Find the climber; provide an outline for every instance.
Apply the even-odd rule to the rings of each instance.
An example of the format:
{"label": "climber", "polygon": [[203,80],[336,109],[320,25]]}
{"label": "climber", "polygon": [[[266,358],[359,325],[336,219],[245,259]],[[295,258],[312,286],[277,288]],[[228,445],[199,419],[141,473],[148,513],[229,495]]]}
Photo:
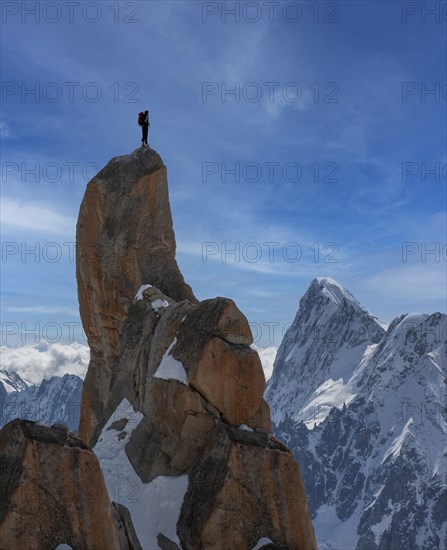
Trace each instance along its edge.
{"label": "climber", "polygon": [[148,129],[150,125],[149,120],[149,113],[147,109],[144,113],[139,113],[138,120],[138,124],[141,126],[142,130],[142,147],[147,146],[148,146],[147,140],[148,136]]}

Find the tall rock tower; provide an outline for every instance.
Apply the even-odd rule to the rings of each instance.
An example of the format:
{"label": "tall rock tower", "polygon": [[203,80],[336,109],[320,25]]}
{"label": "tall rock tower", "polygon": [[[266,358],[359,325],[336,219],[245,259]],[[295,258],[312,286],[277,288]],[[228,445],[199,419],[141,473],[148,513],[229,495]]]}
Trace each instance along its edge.
{"label": "tall rock tower", "polygon": [[80,437],[95,449],[109,493],[132,548],[247,550],[260,547],[316,550],[314,533],[298,465],[289,449],[270,434],[270,411],[263,397],[265,380],[258,353],[251,348],[253,340],[248,321],[231,299],[219,297],[198,302],[181,275],[175,260],[175,241],[170,210],[165,166],[156,152],[146,147],[113,159],[89,184],[80,210],[77,232],[77,278],[81,315],[92,354],[83,392]]}
{"label": "tall rock tower", "polygon": [[80,208],[76,237],[76,271],[81,318],[89,343],[91,358],[82,398],[80,437],[87,442],[93,442],[95,428],[108,398],[112,368],[127,308],[142,283],[151,283],[176,300],[188,299],[197,302],[190,287],[185,283],[175,260],[176,245],[169,202],[166,168],[158,154],[150,149],[139,149],[130,155],[114,158],[89,183]]}

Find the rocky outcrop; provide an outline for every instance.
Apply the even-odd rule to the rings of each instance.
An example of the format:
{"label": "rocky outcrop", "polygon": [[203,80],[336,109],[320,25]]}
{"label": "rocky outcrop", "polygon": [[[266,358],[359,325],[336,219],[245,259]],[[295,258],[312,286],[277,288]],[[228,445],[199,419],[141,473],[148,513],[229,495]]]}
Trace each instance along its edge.
{"label": "rocky outcrop", "polygon": [[176,245],[169,202],[166,168],[158,154],[149,148],[141,148],[128,155],[114,158],[89,183],[80,209],[77,227],[76,270],[81,319],[87,336],[91,354],[90,364],[83,391],[80,435],[86,442],[90,442],[98,419],[108,398],[112,369],[128,303],[135,295],[135,291],[144,283],[154,284],[176,301],[187,299],[195,303],[195,298],[189,286],[185,283],[175,260]]}
{"label": "rocky outcrop", "polygon": [[[194,550],[204,548],[249,550],[264,538],[293,550],[313,550],[316,546],[304,489],[297,465],[290,451],[270,434],[270,411],[264,399],[265,379],[258,354],[251,347],[253,339],[247,319],[231,299],[219,297],[198,302],[184,281],[174,260],[175,244],[169,208],[165,168],[155,151],[141,149],[131,155],[114,159],[88,186],[79,217],[77,270],[82,319],[89,338],[92,356],[84,386],[80,434],[93,445],[100,462],[118,522],[120,539],[134,540],[134,547]],[[90,262],[87,258],[88,249],[95,251]]]}
{"label": "rocky outcrop", "polygon": [[287,447],[268,434],[242,430],[220,423],[209,435],[206,447],[200,459],[191,470],[189,488],[184,499],[178,525],[179,536],[185,549],[221,548],[224,540],[226,548],[253,548],[259,539],[266,537],[291,549],[309,549],[316,548],[313,531],[310,524],[306,494],[303,490],[298,465]]}
{"label": "rocky outcrop", "polygon": [[[189,314],[179,328],[176,344],[171,354],[181,361],[185,367],[190,385],[221,412],[226,422],[236,425],[250,422],[260,409],[265,387],[265,378],[258,353],[249,347],[253,340],[248,321],[238,309],[232,300],[224,298],[217,298],[210,300],[205,300]],[[267,428],[269,419],[266,413],[265,418],[261,416],[259,425],[255,426]]]}
{"label": "rocky outcrop", "polygon": [[2,491],[0,502],[0,549],[13,549],[45,550],[55,548],[60,544],[68,544],[73,548],[85,550],[95,548],[120,549],[119,539],[102,473],[95,455],[82,441],[74,437],[63,427],[48,427],[24,420],[14,420],[0,431],[0,484]]}
{"label": "rocky outcrop", "polygon": [[[144,419],[134,431],[127,447],[129,458],[143,481],[149,482],[158,475],[172,475],[185,472],[193,465],[205,443],[206,435],[217,423],[225,422],[238,426],[242,424],[264,431],[270,430],[269,410],[263,398],[265,379],[258,355],[248,344],[252,341],[248,321],[231,300],[224,298],[206,300],[197,305],[186,301],[175,303],[153,286],[142,291],[142,297],[131,305],[123,329],[116,362],[113,368],[109,399],[104,408],[104,412],[97,425],[102,428],[124,398],[144,413]],[[154,309],[153,305],[163,301],[167,306]],[[234,344],[229,341],[246,342]],[[93,441],[100,435],[97,431]]]}
{"label": "rocky outcrop", "polygon": [[258,354],[251,347],[253,340],[248,321],[231,299],[219,297],[198,302],[177,267],[165,168],[158,154],[144,147],[127,156],[115,158],[89,184],[80,210],[77,232],[77,276],[81,317],[89,340],[91,359],[83,388],[79,440],[61,426],[47,427],[27,421],[13,421],[0,432],[0,483],[5,494],[0,503],[0,548],[53,549],[63,544],[77,550],[154,550],[195,550],[216,549],[249,550],[262,547],[295,550],[316,550],[315,538],[299,468],[291,452],[270,434],[270,410],[263,396],[266,382]]}
{"label": "rocky outcrop", "polygon": [[[257,353],[249,347],[252,339],[248,321],[231,299],[217,298],[193,304],[188,301],[174,302],[154,287],[147,287],[130,307],[123,328],[108,401],[98,425],[102,427],[95,450],[105,471],[106,482],[112,497],[118,474],[121,480],[125,473],[125,484],[143,495],[157,480],[189,476],[184,500],[175,503],[179,515],[173,518],[177,536],[176,540],[161,528],[148,534],[145,524],[154,505],[153,496],[130,511],[133,516],[136,533],[143,547],[182,548],[189,550],[224,547],[248,550],[264,537],[290,549],[311,549],[316,547],[306,496],[297,464],[291,452],[270,434],[269,408],[263,398],[265,379]],[[148,511],[146,516],[140,514],[141,506]],[[115,464],[111,456],[120,457]]]}

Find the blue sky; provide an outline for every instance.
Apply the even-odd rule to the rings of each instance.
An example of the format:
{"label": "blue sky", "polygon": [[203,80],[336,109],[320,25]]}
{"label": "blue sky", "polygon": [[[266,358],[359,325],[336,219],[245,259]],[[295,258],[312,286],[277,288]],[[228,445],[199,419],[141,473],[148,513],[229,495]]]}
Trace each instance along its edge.
{"label": "blue sky", "polygon": [[[283,331],[294,318],[300,298],[316,275],[331,276],[344,285],[372,312],[386,321],[408,311],[430,312],[446,310],[446,61],[445,2],[434,2],[440,13],[424,13],[428,3],[390,1],[245,3],[225,2],[101,2],[58,3],[48,2],[2,3],[2,76],[2,344],[10,346],[42,338],[85,341],[80,332],[73,251],[78,210],[88,179],[113,156],[129,153],[139,145],[138,111],[148,108],[151,114],[150,145],[161,155],[167,167],[179,267],[199,298],[231,296],[250,320],[258,346],[279,345]],[[231,13],[235,7],[240,12],[239,23]]]}

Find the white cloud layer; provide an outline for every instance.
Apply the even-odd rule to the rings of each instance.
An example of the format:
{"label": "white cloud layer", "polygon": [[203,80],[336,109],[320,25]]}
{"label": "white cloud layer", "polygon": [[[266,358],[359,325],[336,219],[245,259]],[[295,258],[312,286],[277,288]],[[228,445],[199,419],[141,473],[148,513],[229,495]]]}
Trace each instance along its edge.
{"label": "white cloud layer", "polygon": [[[39,383],[44,379],[48,379],[54,376],[62,376],[66,374],[74,374],[84,379],[88,366],[90,356],[88,346],[74,342],[69,344],[41,342],[37,344],[11,348],[4,346],[0,347],[1,369],[15,372],[26,381],[35,384]],[[266,379],[269,380],[272,374],[274,361],[277,353],[277,347],[270,347],[262,348],[253,344],[252,347],[258,352]]]}
{"label": "white cloud layer", "polygon": [[253,344],[252,347],[254,349],[258,352],[267,382],[271,378],[273,370],[274,363],[278,349],[277,347],[272,347],[260,348]]}
{"label": "white cloud layer", "polygon": [[38,384],[44,379],[48,379],[54,376],[62,376],[67,373],[77,375],[83,379],[87,370],[90,355],[88,346],[83,345],[75,342],[69,344],[53,343],[48,343],[44,341],[34,345],[29,345],[13,348],[9,348],[4,346],[0,347],[1,367],[4,370],[16,372],[23,379],[33,384]]}

